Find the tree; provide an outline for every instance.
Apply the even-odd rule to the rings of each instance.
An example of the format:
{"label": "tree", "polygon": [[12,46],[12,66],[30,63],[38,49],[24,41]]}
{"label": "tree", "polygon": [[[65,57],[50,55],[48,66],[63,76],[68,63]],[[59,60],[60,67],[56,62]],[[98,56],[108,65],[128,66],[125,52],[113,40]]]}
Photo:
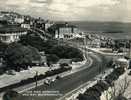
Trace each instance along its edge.
{"label": "tree", "polygon": [[23,67],[27,68],[27,66],[32,64],[32,61],[38,60],[37,61],[41,59],[40,55],[37,49],[33,47],[29,46],[24,46],[18,43],[12,43],[14,44],[10,44],[6,50],[4,54],[4,58],[6,62],[8,68],[12,68],[17,70],[18,69],[21,67]]}
{"label": "tree", "polygon": [[62,45],[58,46],[60,45],[56,46],[54,46],[51,51],[52,54],[56,54],[59,58],[67,58],[65,59],[79,58],[81,60],[83,60],[83,55],[82,51],[81,51],[78,49],[70,46]]}
{"label": "tree", "polygon": [[55,25],[52,26],[47,29],[47,30],[50,34],[54,36],[55,34],[55,30],[56,32],[57,26]]}
{"label": "tree", "polygon": [[29,34],[21,36],[20,39],[19,43],[20,43],[26,46],[27,45],[29,45],[36,48],[40,51],[43,51],[44,47],[44,45],[43,47],[44,42],[39,36],[34,33],[35,34],[31,33],[33,34]]}
{"label": "tree", "polygon": [[2,43],[0,40],[0,52],[4,52],[8,45],[6,43]]}
{"label": "tree", "polygon": [[54,54],[49,54],[51,55],[47,55],[47,63],[49,67],[52,63],[56,63],[59,59],[59,57]]}
{"label": "tree", "polygon": [[112,87],[111,86],[110,90],[107,90],[105,96],[106,94],[106,100],[129,100],[125,98],[124,94],[126,91],[126,90],[129,86],[131,82],[130,79],[129,81],[126,77],[122,80],[123,81],[117,84],[116,86],[115,82]]}
{"label": "tree", "polygon": [[92,96],[84,94],[79,94],[78,98],[77,96],[78,100],[100,100],[100,98],[96,97],[92,95]]}
{"label": "tree", "polygon": [[45,51],[46,54],[51,54],[51,56],[55,54],[55,56],[58,56],[55,58],[65,58],[70,59],[75,58],[77,60],[82,61],[83,59],[83,53],[77,48],[72,47],[70,46],[66,43],[62,41],[54,40],[49,40],[45,41],[43,40],[38,36],[32,33],[33,34],[28,34],[24,36],[21,37],[19,43],[20,43],[26,46],[27,45],[29,45],[36,48],[40,51]]}
{"label": "tree", "polygon": [[20,94],[15,91],[11,90],[8,91],[7,90],[3,96],[3,100],[18,100],[19,95]]}
{"label": "tree", "polygon": [[29,45],[36,48],[40,51],[44,51],[48,54],[49,54],[52,47],[57,45],[58,43],[58,41],[56,40],[48,40],[46,41],[41,39],[38,35],[34,33],[31,33],[20,37],[20,39],[19,43],[20,43],[26,46],[27,45]]}

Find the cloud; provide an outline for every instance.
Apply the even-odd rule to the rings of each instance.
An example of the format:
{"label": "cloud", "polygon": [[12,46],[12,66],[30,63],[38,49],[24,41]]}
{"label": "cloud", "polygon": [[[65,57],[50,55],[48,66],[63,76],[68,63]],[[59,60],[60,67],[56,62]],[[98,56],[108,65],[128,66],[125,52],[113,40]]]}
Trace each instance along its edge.
{"label": "cloud", "polygon": [[76,5],[76,6],[81,7],[88,7],[92,6],[105,5],[114,5],[118,3],[119,3],[119,1],[113,0],[80,0]]}
{"label": "cloud", "polygon": [[29,0],[7,0],[6,3],[8,5],[20,5],[29,4]]}
{"label": "cloud", "polygon": [[131,13],[130,15],[131,10],[130,3],[131,5],[131,0],[0,0],[0,4],[2,4],[0,7],[0,9],[15,10],[21,13],[28,14],[30,14],[34,16],[40,16],[46,18],[51,18],[54,20],[89,20],[108,21],[131,21]]}
{"label": "cloud", "polygon": [[44,3],[48,1],[46,0],[30,0],[30,2],[42,3]]}
{"label": "cloud", "polygon": [[[99,8],[96,6],[104,5],[103,8],[104,10],[105,8],[109,9],[105,6],[112,6],[117,4],[120,2],[117,0],[63,0],[65,1],[61,0],[54,0],[51,2],[53,3],[48,6],[49,10],[53,10],[58,12],[59,10],[59,13],[64,13],[68,12],[68,16],[69,14],[73,16],[73,13],[75,17],[76,15],[80,17],[81,17],[81,15],[87,16],[85,15],[87,15],[91,12],[91,9],[90,8]],[[90,9],[89,11],[88,9],[89,9]]]}

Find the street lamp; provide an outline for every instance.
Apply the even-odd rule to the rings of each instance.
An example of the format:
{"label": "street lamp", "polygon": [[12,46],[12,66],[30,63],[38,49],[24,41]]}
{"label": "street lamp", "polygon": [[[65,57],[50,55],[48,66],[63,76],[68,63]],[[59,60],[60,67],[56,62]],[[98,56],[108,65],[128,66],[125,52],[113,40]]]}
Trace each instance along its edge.
{"label": "street lamp", "polygon": [[36,89],[38,84],[38,78],[37,80],[38,76],[38,71],[36,71],[35,79],[36,83]]}
{"label": "street lamp", "polygon": [[86,59],[88,56],[88,51],[87,44],[87,40],[85,36],[84,39],[84,49]]}

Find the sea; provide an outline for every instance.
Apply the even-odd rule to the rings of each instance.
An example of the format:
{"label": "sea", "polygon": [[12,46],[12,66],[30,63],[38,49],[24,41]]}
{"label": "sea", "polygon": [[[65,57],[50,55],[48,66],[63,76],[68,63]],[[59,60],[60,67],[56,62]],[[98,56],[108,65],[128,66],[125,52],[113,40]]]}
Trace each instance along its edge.
{"label": "sea", "polygon": [[82,21],[77,21],[73,22],[70,22],[75,25],[79,28],[79,30],[83,32],[87,32],[87,33],[89,32],[92,33],[90,32],[94,33],[92,32],[96,33],[110,37],[114,39],[131,39],[131,23],[114,22],[94,22],[84,21],[86,22]]}

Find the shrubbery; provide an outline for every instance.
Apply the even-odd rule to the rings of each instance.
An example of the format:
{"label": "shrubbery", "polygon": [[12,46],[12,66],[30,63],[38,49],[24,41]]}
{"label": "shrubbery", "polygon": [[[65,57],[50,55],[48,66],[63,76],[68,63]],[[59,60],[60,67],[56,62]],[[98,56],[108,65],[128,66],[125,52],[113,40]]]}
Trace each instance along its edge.
{"label": "shrubbery", "polygon": [[19,100],[17,98],[19,97],[19,93],[16,93],[18,92],[11,90],[9,90],[5,92],[3,96],[2,100]]}
{"label": "shrubbery", "polygon": [[24,46],[18,43],[13,43],[11,44],[7,47],[7,48],[4,53],[4,59],[6,62],[6,64],[9,69],[13,69],[17,70],[17,69],[19,70],[20,68],[27,69],[28,66],[32,64],[32,61],[40,61],[41,59],[41,57],[37,49],[33,47],[29,46]]}
{"label": "shrubbery", "polygon": [[114,69],[114,71],[109,75],[105,77],[106,82],[109,82],[107,83],[112,84],[112,82],[118,79],[120,75],[122,75],[125,71],[123,67],[119,67],[119,68]]}
{"label": "shrubbery", "polygon": [[69,70],[73,69],[70,67],[66,68],[68,67],[64,67],[50,71],[48,71],[44,74],[47,76],[52,76],[63,72]]}
{"label": "shrubbery", "polygon": [[120,67],[115,69],[114,70],[110,75],[109,73],[108,77],[107,75],[104,81],[102,80],[97,82],[97,84],[92,87],[88,88],[84,94],[80,94],[78,97],[79,100],[100,100],[100,97],[103,91],[104,93],[105,90],[109,90],[108,89],[112,84],[114,81],[118,79],[120,75],[124,73],[125,71],[123,67]]}
{"label": "shrubbery", "polygon": [[69,46],[68,44],[62,41],[54,40],[53,39],[51,40],[43,41],[38,35],[32,34],[28,34],[26,35],[21,37],[20,41],[18,42],[24,45],[29,45],[36,48],[40,51],[45,51],[45,53],[51,55],[50,60],[52,60],[52,62],[54,62],[53,59],[55,54],[55,58],[57,58],[62,59],[60,58],[69,59],[76,58],[78,62],[79,61],[82,61],[83,59],[83,55],[81,51],[77,48]]}
{"label": "shrubbery", "polygon": [[8,44],[4,43],[3,44],[0,40],[0,53],[3,53],[6,49],[8,46]]}
{"label": "shrubbery", "polygon": [[83,60],[83,53],[78,49],[77,48],[64,45],[60,46],[55,46],[51,49],[51,53],[55,54],[60,58],[64,58],[69,59],[76,58],[80,60]]}
{"label": "shrubbery", "polygon": [[54,54],[49,54],[45,57],[47,57],[47,61],[49,65],[53,63],[57,63],[55,62],[59,61],[60,58],[56,55]]}

